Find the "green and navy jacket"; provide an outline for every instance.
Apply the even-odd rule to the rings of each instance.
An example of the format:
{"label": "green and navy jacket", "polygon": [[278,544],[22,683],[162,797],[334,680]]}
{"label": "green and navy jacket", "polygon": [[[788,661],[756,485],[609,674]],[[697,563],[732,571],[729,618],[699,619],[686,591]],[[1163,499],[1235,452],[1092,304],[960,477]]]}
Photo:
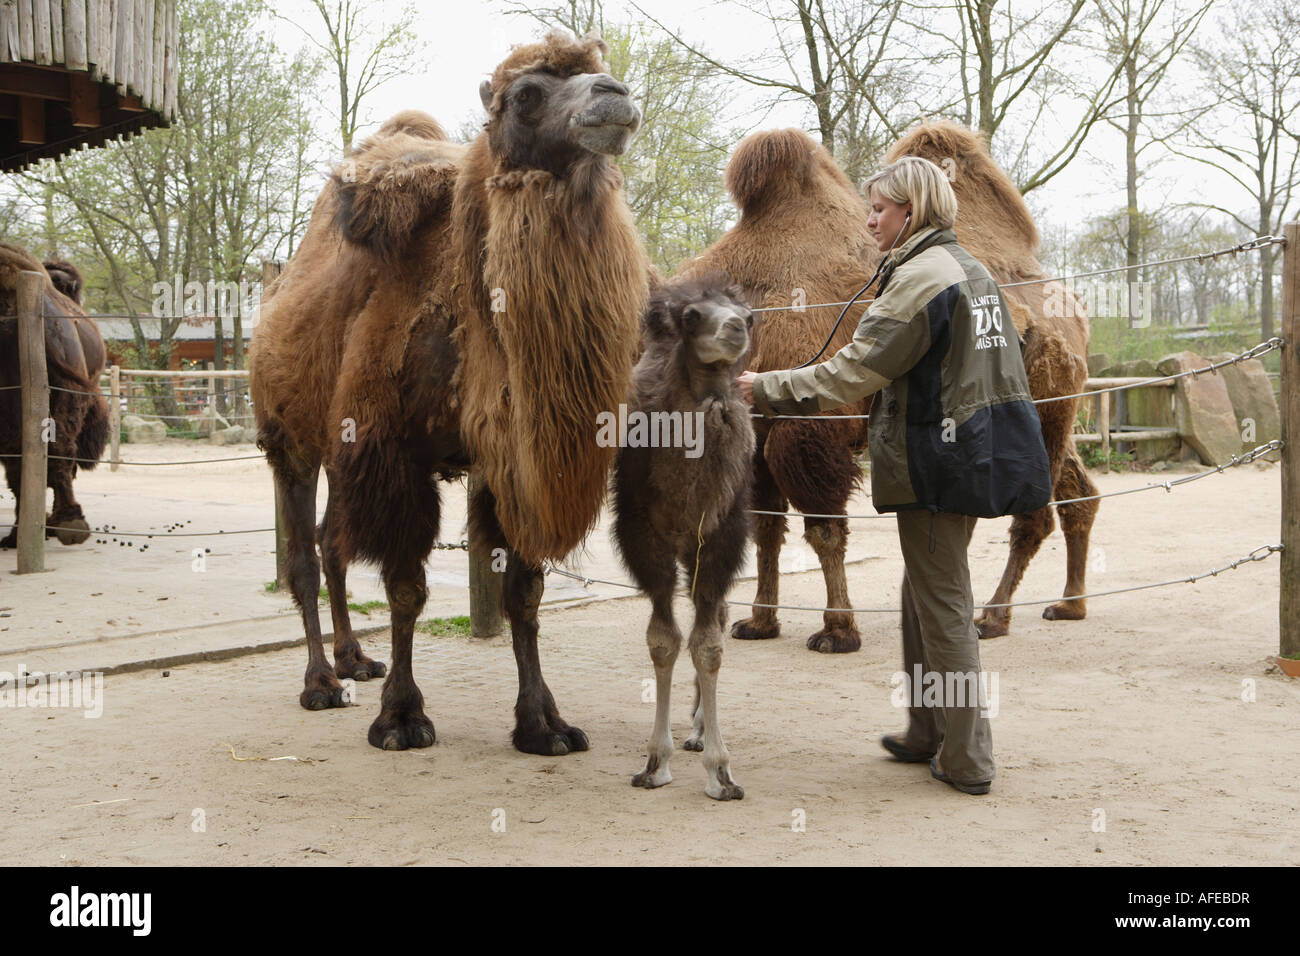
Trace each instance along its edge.
{"label": "green and navy jacket", "polygon": [[847,406],[878,392],[871,406],[869,428],[873,504],[879,512],[921,509],[983,517],[1027,513],[1045,506],[1051,498],[1050,470],[1039,419],[1031,399],[1018,336],[1007,305],[990,273],[958,243],[952,230],[923,229],[897,249],[882,279],[880,292],[861,319],[852,341],[827,361],[806,368],[758,374],[754,383],[754,406],[762,415],[813,414]]}

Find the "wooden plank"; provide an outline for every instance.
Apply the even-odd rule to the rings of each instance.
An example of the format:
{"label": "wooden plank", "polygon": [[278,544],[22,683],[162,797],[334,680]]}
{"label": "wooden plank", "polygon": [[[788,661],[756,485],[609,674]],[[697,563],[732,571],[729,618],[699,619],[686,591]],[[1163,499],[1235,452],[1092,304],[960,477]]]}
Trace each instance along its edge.
{"label": "wooden plank", "polygon": [[21,59],[29,61],[34,60],[34,25],[33,0],[19,0],[18,12],[19,22],[19,38]]}
{"label": "wooden plank", "polygon": [[[1176,428],[1157,428],[1153,429],[1114,432],[1110,434],[1111,438],[1118,442],[1131,442],[1165,440],[1178,438],[1179,434]],[[1076,443],[1091,444],[1103,442],[1103,436],[1099,433],[1079,433],[1071,436]]]}
{"label": "wooden plank", "polygon": [[45,128],[45,100],[29,97],[21,97],[20,102],[20,120],[19,143],[26,145],[42,145],[46,143]]}
{"label": "wooden plank", "polygon": [[112,29],[112,37],[115,44],[115,67],[116,75],[114,79],[120,93],[126,93],[133,81],[132,69],[133,63],[133,41],[134,37],[133,20],[134,7],[133,0],[116,0],[116,9]]}
{"label": "wooden plank", "polygon": [[151,108],[161,111],[164,97],[165,55],[165,45],[167,25],[167,0],[154,0],[153,43],[151,57],[150,83],[145,100]]}
{"label": "wooden plank", "polygon": [[116,61],[116,46],[114,28],[118,0],[100,0],[99,30],[98,30],[100,53],[103,63],[103,75],[102,79],[108,82],[116,83],[117,68]]}
{"label": "wooden plank", "polygon": [[110,470],[114,472],[118,470],[120,462],[121,398],[121,379],[119,366],[113,365],[110,370]]}
{"label": "wooden plank", "polygon": [[89,65],[86,38],[86,0],[62,0],[63,40],[63,61],[70,70],[83,71],[87,70]]}
{"label": "wooden plank", "polygon": [[20,380],[22,384],[22,427],[21,495],[17,515],[17,571],[21,574],[44,571],[45,517],[48,453],[43,431],[49,416],[49,395],[45,347],[44,292],[45,275],[34,271],[21,271],[18,278],[17,300]]}
{"label": "wooden plank", "polygon": [[1097,394],[1098,406],[1098,430],[1102,437],[1101,448],[1103,460],[1103,473],[1110,473],[1110,400],[1112,392],[1101,392]]}
{"label": "wooden plank", "polygon": [[1281,558],[1279,616],[1280,654],[1288,656],[1300,655],[1300,221],[1284,225],[1283,234],[1286,240],[1283,260],[1281,334],[1285,344],[1281,349],[1281,434],[1284,445],[1281,466]]}
{"label": "wooden plank", "polygon": [[152,0],[134,0],[132,90],[143,99],[148,97],[148,84],[147,69],[152,50],[152,38],[147,34],[152,22]]}
{"label": "wooden plank", "polygon": [[178,13],[175,0],[170,0],[168,7],[167,35],[166,40],[167,48],[165,56],[166,68],[163,102],[163,118],[170,121],[175,118],[178,89],[180,43]]}
{"label": "wooden plank", "polygon": [[64,45],[63,10],[63,0],[48,0],[49,4],[52,57],[53,62],[57,64],[66,64]]}
{"label": "wooden plank", "polygon": [[51,0],[33,0],[34,59],[37,64],[44,65],[49,65],[53,62],[52,57],[50,7]]}
{"label": "wooden plank", "polygon": [[101,28],[104,7],[107,0],[86,0],[86,31],[87,55],[92,79],[98,81],[104,79],[105,75],[104,67],[105,53],[102,43]]}
{"label": "wooden plank", "polygon": [[99,106],[100,86],[86,73],[75,73],[69,75],[70,89],[69,106],[73,127],[95,128],[101,125],[101,112]]}
{"label": "wooden plank", "polygon": [[15,62],[20,59],[18,11],[17,0],[0,0],[0,62]]}

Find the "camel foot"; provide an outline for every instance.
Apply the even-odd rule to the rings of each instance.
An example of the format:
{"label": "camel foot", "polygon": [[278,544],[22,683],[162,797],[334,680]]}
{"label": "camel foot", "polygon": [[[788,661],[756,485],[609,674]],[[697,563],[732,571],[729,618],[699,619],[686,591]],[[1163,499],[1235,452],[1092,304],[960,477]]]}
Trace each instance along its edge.
{"label": "camel foot", "polygon": [[0,539],[0,548],[7,549],[12,549],[16,548],[16,524],[11,528],[11,532],[2,539]]}
{"label": "camel foot", "polygon": [[532,729],[516,728],[512,735],[513,743],[516,749],[522,752],[546,756],[559,756],[574,752],[589,750],[589,742],[585,733],[577,727],[567,726],[559,730],[544,724],[541,728]]}
{"label": "camel foot", "polygon": [[721,801],[736,800],[741,800],[744,796],[743,788],[733,780],[728,769],[724,768],[720,768],[715,774],[711,775],[705,789],[706,794],[713,799]]}
{"label": "camel foot", "polygon": [[87,540],[91,535],[90,527],[84,518],[76,517],[51,522],[58,529],[52,533],[64,546],[78,544]]}
{"label": "camel foot", "polygon": [[349,678],[363,682],[375,678],[384,677],[387,673],[387,666],[382,662],[374,661],[358,651],[355,656],[348,656],[335,662],[335,675],[341,679]]}
{"label": "camel foot", "polygon": [[840,627],[822,629],[810,636],[807,642],[808,649],[821,653],[849,653],[859,651],[861,644],[860,635],[856,628],[851,629]]}
{"label": "camel foot", "polygon": [[1083,620],[1086,616],[1086,603],[1078,600],[1066,600],[1049,606],[1045,608],[1042,615],[1045,620]]}
{"label": "camel foot", "polygon": [[701,752],[704,750],[702,739],[694,736],[690,736],[683,741],[682,748],[688,751]]}
{"label": "camel foot", "polygon": [[754,624],[752,617],[734,622],[731,628],[730,635],[733,639],[746,640],[765,640],[780,637],[780,625],[778,620],[768,624]]}
{"label": "camel foot", "polygon": [[418,711],[412,713],[381,713],[370,726],[368,733],[368,740],[371,745],[384,750],[404,750],[412,748],[423,748],[433,745],[436,739],[433,722],[422,712]]}
{"label": "camel foot", "polygon": [[308,677],[300,697],[300,705],[305,709],[314,711],[349,706],[351,702],[344,688],[332,674],[325,674],[314,677]]}
{"label": "camel foot", "polygon": [[986,614],[974,622],[979,639],[989,639],[1004,636],[1009,633],[1009,619]]}
{"label": "camel foot", "polygon": [[649,756],[645,769],[633,777],[632,786],[651,789],[663,786],[671,782],[672,777],[667,764],[661,764],[657,756]]}

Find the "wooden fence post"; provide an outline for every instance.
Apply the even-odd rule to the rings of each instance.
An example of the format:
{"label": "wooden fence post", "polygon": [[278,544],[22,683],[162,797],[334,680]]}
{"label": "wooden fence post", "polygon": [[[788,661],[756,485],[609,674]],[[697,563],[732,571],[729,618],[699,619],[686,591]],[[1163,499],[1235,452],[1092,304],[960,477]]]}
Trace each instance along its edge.
{"label": "wooden fence post", "polygon": [[43,432],[49,417],[50,397],[46,359],[44,309],[44,285],[48,278],[42,273],[25,270],[19,273],[17,304],[22,423],[21,493],[17,513],[17,574],[45,571],[45,493],[47,485],[48,448]]}
{"label": "wooden fence post", "polygon": [[[494,558],[489,549],[478,547],[471,523],[469,558],[469,573],[471,631],[472,637],[489,638],[502,634],[501,595],[503,573],[493,569]],[[467,480],[467,500],[471,500],[484,486],[483,477],[472,473]]]}
{"label": "wooden fence post", "polygon": [[1284,226],[1285,247],[1283,260],[1281,334],[1284,344],[1281,350],[1281,432],[1283,442],[1281,488],[1281,555],[1279,615],[1280,653],[1284,656],[1300,655],[1300,222],[1291,222]]}
{"label": "wooden fence post", "polygon": [[1101,439],[1102,465],[1104,473],[1110,473],[1110,404],[1111,392],[1102,391],[1098,393],[1098,429]]}
{"label": "wooden fence post", "polygon": [[121,400],[121,384],[120,367],[115,364],[110,367],[110,464],[110,470],[114,472],[118,471],[120,462]]}

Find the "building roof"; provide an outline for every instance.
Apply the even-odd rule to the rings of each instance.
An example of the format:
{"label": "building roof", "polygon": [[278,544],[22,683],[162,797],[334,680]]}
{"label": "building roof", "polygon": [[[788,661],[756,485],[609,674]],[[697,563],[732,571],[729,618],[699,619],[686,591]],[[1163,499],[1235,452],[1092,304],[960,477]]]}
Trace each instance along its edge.
{"label": "building roof", "polygon": [[[212,341],[215,336],[215,319],[210,316],[196,316],[183,319],[172,337],[177,341],[189,340]],[[130,318],[114,316],[103,317],[93,316],[104,339],[111,341],[131,341],[134,337]],[[144,315],[136,317],[147,339],[156,341],[160,336],[161,319],[153,316]],[[242,324],[242,339],[246,342],[252,339],[253,323],[246,317]],[[229,340],[233,334],[233,320],[223,320],[223,336]]]}

